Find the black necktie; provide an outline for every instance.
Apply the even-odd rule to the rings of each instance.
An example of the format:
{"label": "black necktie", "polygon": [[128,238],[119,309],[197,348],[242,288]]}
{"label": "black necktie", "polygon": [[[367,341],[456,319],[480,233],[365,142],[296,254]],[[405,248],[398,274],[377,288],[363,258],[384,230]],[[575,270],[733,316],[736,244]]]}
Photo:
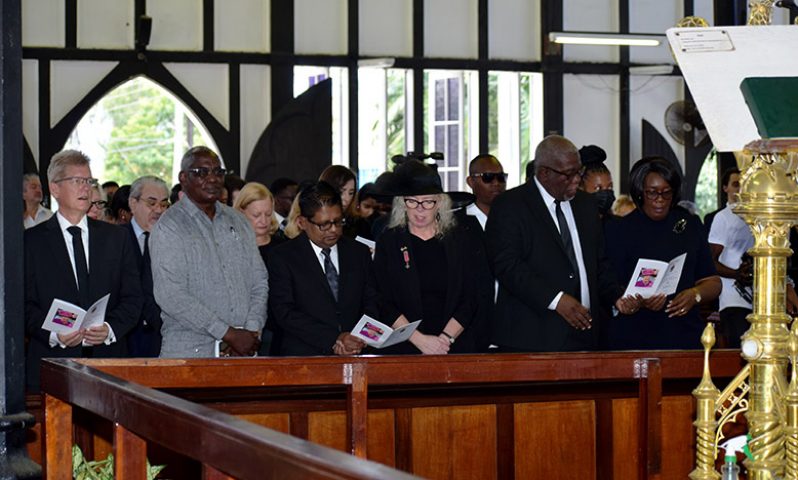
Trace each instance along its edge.
{"label": "black necktie", "polygon": [[322,251],[324,258],[324,265],[325,275],[334,297],[337,302],[338,299],[338,273],[331,258],[331,249],[325,247]]}
{"label": "black necktie", "polygon": [[149,263],[149,253],[148,242],[150,234],[150,232],[143,232],[144,238],[144,245],[142,255],[146,263]]}
{"label": "black necktie", "polygon": [[565,251],[572,266],[576,287],[576,292],[575,296],[581,303],[581,285],[578,265],[568,224],[564,214],[561,208],[560,201],[555,201],[555,210],[559,227],[561,238]]}
{"label": "black necktie", "polygon": [[71,226],[66,229],[72,236],[73,251],[78,283],[79,296],[82,309],[89,307],[89,275],[84,247],[82,240],[82,230],[76,226]]}

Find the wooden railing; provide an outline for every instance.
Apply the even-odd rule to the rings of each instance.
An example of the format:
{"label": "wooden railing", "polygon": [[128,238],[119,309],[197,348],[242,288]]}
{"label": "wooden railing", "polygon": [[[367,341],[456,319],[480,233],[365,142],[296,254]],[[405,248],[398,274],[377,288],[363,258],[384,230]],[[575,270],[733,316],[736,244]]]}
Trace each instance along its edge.
{"label": "wooden railing", "polygon": [[115,479],[120,480],[146,480],[146,442],[150,441],[167,447],[176,452],[202,462],[204,479],[322,478],[327,479],[389,479],[417,478],[400,471],[255,425],[226,414],[114,376],[69,359],[46,360],[42,365],[42,389],[45,407],[45,441],[46,457],[45,470],[47,479],[72,479],[73,408],[78,407],[112,422],[115,459]]}
{"label": "wooden railing", "polygon": [[[235,391],[276,387],[306,388],[335,386],[345,389],[347,450],[359,457],[367,457],[369,394],[378,395],[381,408],[390,408],[384,397],[392,392],[451,388],[472,391],[483,386],[490,392],[521,385],[560,387],[573,384],[581,390],[574,398],[584,398],[591,389],[598,392],[594,398],[619,398],[616,391],[606,391],[606,385],[637,385],[622,396],[637,397],[637,478],[655,478],[662,468],[663,432],[663,385],[681,382],[681,395],[702,377],[703,356],[699,351],[656,352],[632,352],[374,357],[336,357],[187,360],[147,360],[107,359],[46,361],[42,369],[42,383],[46,398],[47,467],[53,461],[63,469],[67,449],[63,433],[57,443],[51,437],[51,432],[71,432],[63,422],[71,403],[119,424],[121,430],[113,435],[118,449],[127,446],[141,459],[142,438],[169,446],[177,452],[199,460],[217,470],[241,478],[265,478],[263,471],[295,472],[311,465],[323,472],[335,466],[326,478],[351,478],[355,475],[383,477],[399,474],[389,469],[376,471],[373,462],[363,469],[354,457],[345,456],[347,463],[324,448],[324,455],[312,455],[318,463],[308,463],[307,449],[315,448],[295,438],[264,429],[149,388],[198,393],[207,390]],[[596,406],[596,448],[597,478],[612,478],[612,453],[597,437],[609,427],[603,409],[614,407],[598,399]],[[712,375],[717,379],[732,378],[742,366],[739,352],[721,351],[711,354]],[[497,478],[512,478],[514,438],[497,427],[497,448],[510,462],[499,462]],[[221,454],[217,447],[233,440],[232,450],[259,458],[257,462],[224,463],[227,454]],[[497,423],[512,426],[512,399],[506,407],[496,407]],[[396,432],[397,451],[413,439],[401,437],[410,431]],[[183,429],[190,433],[175,445],[170,435]],[[396,409],[396,427],[403,423],[402,412]],[[440,401],[436,405],[466,404],[472,400],[457,400],[455,404]],[[396,466],[413,471],[397,456]],[[260,436],[263,442],[253,446],[253,437]],[[549,387],[534,390],[545,393]]]}

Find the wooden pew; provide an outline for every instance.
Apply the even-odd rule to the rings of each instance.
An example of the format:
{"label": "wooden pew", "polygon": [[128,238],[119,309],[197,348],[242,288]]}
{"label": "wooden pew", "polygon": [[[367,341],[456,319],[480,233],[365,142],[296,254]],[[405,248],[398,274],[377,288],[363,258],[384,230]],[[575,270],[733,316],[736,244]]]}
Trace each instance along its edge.
{"label": "wooden pew", "polygon": [[[690,394],[701,378],[703,357],[697,352],[622,352],[516,355],[474,355],[387,357],[334,357],[190,360],[79,360],[82,369],[95,369],[305,439],[351,453],[428,478],[684,478],[693,466],[694,444],[692,422],[694,403]],[[736,374],[742,364],[738,351],[721,351],[711,354],[712,373],[720,385]],[[87,428],[99,433],[97,423]]]}

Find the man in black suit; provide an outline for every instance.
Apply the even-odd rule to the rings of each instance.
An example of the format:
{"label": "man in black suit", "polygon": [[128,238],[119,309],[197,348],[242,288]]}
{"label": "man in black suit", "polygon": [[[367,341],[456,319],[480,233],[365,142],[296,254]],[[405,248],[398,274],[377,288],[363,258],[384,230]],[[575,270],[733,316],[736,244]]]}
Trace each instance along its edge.
{"label": "man in black suit", "polygon": [[300,211],[298,225],[302,232],[298,237],[275,248],[268,260],[270,309],[280,330],[278,352],[282,355],[343,355],[358,354],[366,344],[349,333],[364,313],[375,318],[378,311],[369,249],[365,245],[342,236],[344,221],[340,197],[335,189],[325,182],[319,182],[302,190],[298,200]]}
{"label": "man in black suit", "polygon": [[636,298],[620,298],[624,290],[616,282],[604,253],[603,238],[597,207],[587,195],[578,191],[582,168],[577,148],[564,137],[553,135],[545,138],[538,146],[535,153],[535,175],[533,180],[511,190],[496,199],[492,207],[486,230],[490,258],[500,287],[495,312],[493,340],[502,351],[517,352],[590,350],[597,346],[596,329],[592,329],[593,314],[601,303],[612,304],[625,313],[640,307]]}
{"label": "man in black suit", "polygon": [[[60,207],[50,220],[25,231],[25,311],[26,333],[29,339],[26,370],[28,388],[36,392],[39,388],[39,361],[45,357],[123,357],[126,353],[126,337],[141,313],[142,299],[134,248],[126,232],[121,228],[85,217],[91,205],[91,189],[98,183],[91,175],[88,157],[79,151],[67,150],[54,155],[48,169],[49,189]],[[110,294],[103,324],[67,334],[57,334],[40,328],[54,299],[64,300],[86,309],[106,294]]]}
{"label": "man in black suit", "polygon": [[143,299],[143,307],[140,319],[128,338],[129,356],[134,357],[159,357],[161,341],[160,329],[162,322],[161,311],[154,298],[151,259],[149,251],[149,236],[156,222],[169,206],[169,189],[164,181],[154,176],[142,176],[132,183],[128,200],[132,217],[131,221],[123,226],[128,233],[134,245],[140,274]]}

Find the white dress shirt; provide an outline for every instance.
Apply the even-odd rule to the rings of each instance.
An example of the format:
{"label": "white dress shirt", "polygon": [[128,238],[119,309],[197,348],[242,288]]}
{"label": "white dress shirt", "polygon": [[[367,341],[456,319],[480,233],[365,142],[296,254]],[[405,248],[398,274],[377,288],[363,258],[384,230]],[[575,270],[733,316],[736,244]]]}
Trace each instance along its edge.
{"label": "white dress shirt", "polygon": [[[325,270],[324,264],[325,260],[322,247],[318,246],[310,240],[308,240],[310,243],[322,268],[323,273]],[[337,244],[330,248],[331,250],[330,257],[337,272],[340,276],[340,270],[338,257]]]}
{"label": "white dress shirt", "polygon": [[480,224],[484,232],[486,226],[487,219],[488,217],[475,203],[471,203],[466,209],[466,214],[476,217]]}
{"label": "white dress shirt", "polygon": [[51,211],[45,208],[41,205],[39,205],[36,213],[34,218],[24,216],[23,223],[24,228],[27,229],[39,224],[51,218],[53,214]]}
{"label": "white dress shirt", "polygon": [[[580,239],[572,209],[571,210],[570,201],[561,201],[560,205],[568,225],[577,262],[580,278],[581,304],[589,309],[590,307],[590,297],[586,271],[583,258]],[[555,198],[549,194],[535,176],[534,179],[546,207],[559,233],[559,223],[557,219],[556,212]],[[564,292],[560,291],[554,298],[548,307],[551,310],[556,310],[557,305]]]}
{"label": "white dress shirt", "polygon": [[136,221],[134,216],[130,222],[137,240],[140,251],[143,255],[144,251],[146,237],[145,232],[139,225]]}

